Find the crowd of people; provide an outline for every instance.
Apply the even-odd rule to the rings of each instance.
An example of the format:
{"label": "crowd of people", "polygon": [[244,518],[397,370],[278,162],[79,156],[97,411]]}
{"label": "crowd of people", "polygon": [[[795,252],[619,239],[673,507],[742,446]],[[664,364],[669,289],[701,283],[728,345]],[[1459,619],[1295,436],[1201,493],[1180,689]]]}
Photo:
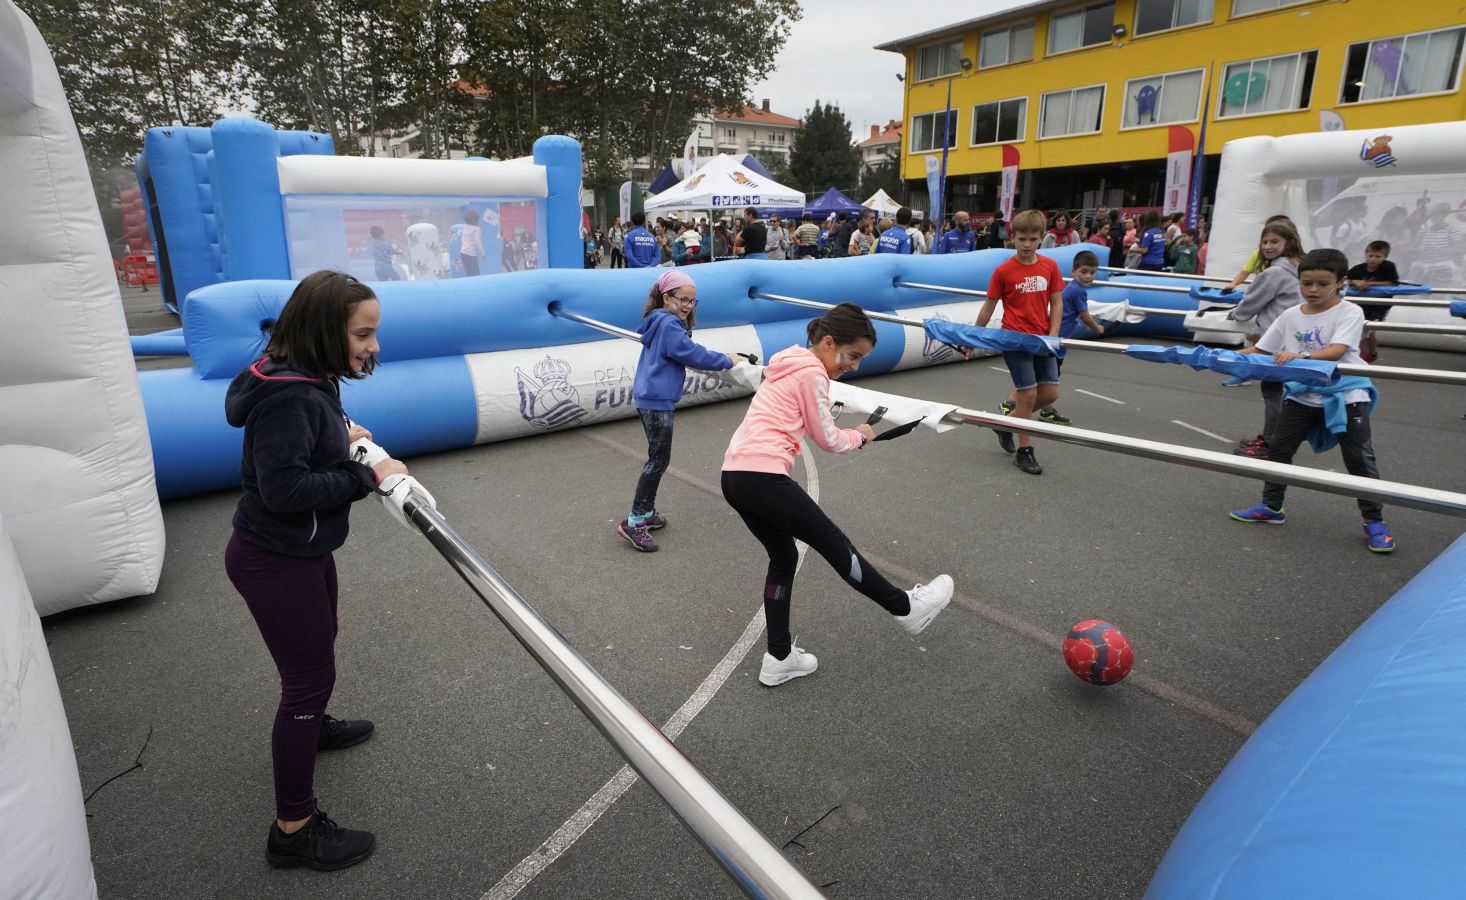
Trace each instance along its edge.
{"label": "crowd of people", "polygon": [[[648,219],[644,213],[634,213],[628,223],[617,217],[608,229],[585,235],[586,267],[634,268],[689,265],[736,259],[802,260],[845,257],[876,253],[943,254],[1014,246],[1012,231],[999,212],[975,221],[971,213],[961,210],[943,218],[940,226],[904,207],[887,217],[871,212],[833,214],[818,220],[806,211],[797,220],[772,213],[765,220],[753,206],[736,215],[713,220],[703,216],[685,220],[673,216]],[[1184,228],[1184,213],[1162,216],[1154,210],[1132,215],[1102,205],[1091,213],[1057,212],[1047,216],[1040,249],[1083,243],[1094,244],[1101,265],[1188,274],[1198,273],[1205,267],[1208,230],[1205,215],[1194,228]]]}

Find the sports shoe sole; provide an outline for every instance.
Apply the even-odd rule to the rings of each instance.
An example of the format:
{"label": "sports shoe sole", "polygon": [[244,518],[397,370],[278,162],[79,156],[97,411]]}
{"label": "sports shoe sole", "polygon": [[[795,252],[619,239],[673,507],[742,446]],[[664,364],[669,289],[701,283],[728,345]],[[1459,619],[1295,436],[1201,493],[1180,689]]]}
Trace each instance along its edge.
{"label": "sports shoe sole", "polygon": [[1371,546],[1367,548],[1372,552],[1382,555],[1392,553],[1395,548],[1392,546],[1388,548],[1376,548]]}
{"label": "sports shoe sole", "polygon": [[1286,519],[1259,519],[1245,518],[1229,513],[1229,517],[1233,520],[1246,524],[1257,524],[1280,525],[1285,524]]}
{"label": "sports shoe sole", "polygon": [[641,552],[655,552],[658,548],[654,545],[649,548],[645,548],[640,545],[630,537],[621,525],[618,525],[617,530],[618,534],[635,549]]}
{"label": "sports shoe sole", "polygon": [[[661,530],[667,526],[667,520],[663,519],[660,523],[654,524],[647,524],[646,528],[650,531]],[[624,519],[619,523],[619,527],[624,528],[629,526],[629,519]]]}
{"label": "sports shoe sole", "polygon": [[375,839],[372,844],[363,854],[335,863],[327,863],[300,857],[278,855],[267,850],[266,854],[267,862],[272,866],[278,868],[285,868],[308,867],[317,871],[337,871],[358,864],[371,856],[375,848]]}
{"label": "sports shoe sole", "polygon": [[817,661],[815,667],[805,671],[793,671],[783,672],[775,676],[767,676],[761,671],[759,676],[759,680],[762,685],[766,687],[774,687],[788,682],[792,680],[812,674],[818,669]]}

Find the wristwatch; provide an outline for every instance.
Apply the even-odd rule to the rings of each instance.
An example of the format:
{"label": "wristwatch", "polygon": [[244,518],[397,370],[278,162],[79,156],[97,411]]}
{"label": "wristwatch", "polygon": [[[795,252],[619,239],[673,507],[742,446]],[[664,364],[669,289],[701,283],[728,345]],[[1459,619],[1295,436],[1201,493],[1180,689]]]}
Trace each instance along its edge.
{"label": "wristwatch", "polygon": [[1305,360],[1312,360],[1311,351],[1305,351],[1300,354],[1301,358]]}

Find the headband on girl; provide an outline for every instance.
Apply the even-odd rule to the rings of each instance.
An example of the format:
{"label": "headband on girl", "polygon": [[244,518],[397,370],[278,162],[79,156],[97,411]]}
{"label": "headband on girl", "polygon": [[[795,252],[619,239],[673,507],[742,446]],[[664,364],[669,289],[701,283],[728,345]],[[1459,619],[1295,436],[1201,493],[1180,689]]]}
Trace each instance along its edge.
{"label": "headband on girl", "polygon": [[664,294],[682,287],[696,286],[692,278],[682,271],[673,267],[660,276],[656,284],[657,289]]}

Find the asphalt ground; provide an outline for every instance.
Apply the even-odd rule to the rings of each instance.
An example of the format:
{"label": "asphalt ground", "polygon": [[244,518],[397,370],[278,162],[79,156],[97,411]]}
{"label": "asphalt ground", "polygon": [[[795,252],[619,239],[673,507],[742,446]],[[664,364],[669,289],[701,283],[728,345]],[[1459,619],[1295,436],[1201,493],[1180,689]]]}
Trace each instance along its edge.
{"label": "asphalt ground", "polygon": [[[1292,489],[1285,527],[1244,526],[1225,513],[1257,501],[1261,485],[1245,479],[1037,440],[1042,477],[1022,475],[988,430],[965,427],[941,436],[926,430],[843,457],[812,451],[821,504],[876,566],[900,583],[951,573],[959,596],[922,636],[910,638],[811,554],[795,582],[794,633],[821,660],[818,673],[771,690],[756,683],[763,634],[676,741],[699,769],[833,898],[1138,896],[1189,811],[1249,733],[1337,644],[1461,532],[1456,519],[1398,508],[1386,510],[1400,549],[1387,558],[1367,552],[1353,500]],[[52,616],[45,624],[77,751],[100,891],[104,897],[295,897],[326,889],[352,898],[484,897],[546,841],[618,772],[622,761],[420,535],[403,530],[369,500],[354,513],[352,538],[336,555],[342,586],[335,715],[376,720],[372,741],[317,761],[320,804],[342,823],[378,833],[375,856],[340,874],[270,870],[262,856],[272,810],[269,731],[278,694],[274,667],[221,563],[236,493],[226,492],[167,503],[168,556],[156,595]],[[765,557],[716,489],[722,454],[746,400],[679,411],[673,461],[658,503],[670,519],[657,554],[637,554],[612,531],[629,504],[645,441],[634,419],[410,460],[447,519],[652,721],[664,724],[706,681],[758,612]],[[645,785],[638,782],[523,887],[521,898],[738,897],[733,884]],[[1078,351],[1066,362],[1060,407],[1079,426],[1215,450],[1228,446],[1179,423],[1233,439],[1257,432],[1263,410],[1256,387],[1220,388],[1221,376]],[[1450,387],[1381,381],[1374,439],[1384,478],[1463,490],[1464,398]],[[981,360],[860,380],[873,389],[992,410],[1008,389],[1000,361]],[[1118,623],[1136,645],[1135,673],[1121,685],[1097,689],[1069,674],[1056,647],[1069,624],[1094,616]],[[1461,370],[1466,357],[1385,347],[1381,363]],[[1343,471],[1339,456],[1304,453],[1298,463]]]}

